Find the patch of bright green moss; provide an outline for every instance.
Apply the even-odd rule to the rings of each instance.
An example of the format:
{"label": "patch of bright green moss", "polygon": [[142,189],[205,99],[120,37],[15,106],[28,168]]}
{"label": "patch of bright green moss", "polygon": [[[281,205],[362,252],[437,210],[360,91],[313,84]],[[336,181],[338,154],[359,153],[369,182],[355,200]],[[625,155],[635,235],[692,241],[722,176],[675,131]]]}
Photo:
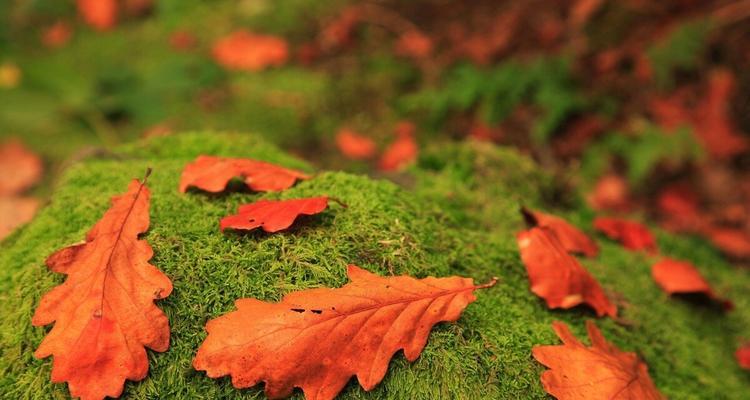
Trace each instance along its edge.
{"label": "patch of bright green moss", "polygon": [[[349,399],[489,399],[546,398],[538,380],[543,368],[530,357],[533,345],[557,343],[549,323],[557,318],[565,321],[582,337],[584,320],[594,316],[588,308],[551,312],[528,289],[528,282],[515,245],[515,232],[523,228],[518,203],[541,208],[554,193],[554,181],[525,158],[513,152],[479,144],[451,145],[428,151],[404,177],[408,190],[389,182],[338,172],[324,172],[281,193],[258,194],[240,190],[212,196],[200,192],[178,193],[177,184],[183,165],[200,153],[257,158],[305,170],[309,167],[250,135],[204,134],[195,133],[154,139],[129,145],[104,158],[91,158],[69,169],[46,207],[35,220],[0,246],[0,397],[18,399],[67,398],[66,385],[49,383],[51,359],[37,360],[31,355],[48,329],[31,327],[30,319],[41,295],[64,280],[62,275],[49,272],[42,262],[51,251],[79,240],[108,207],[110,196],[123,192],[130,179],[139,177],[151,166],[151,227],[145,237],[154,248],[152,263],[167,274],[175,284],[173,294],[157,303],[169,317],[172,333],[169,351],[149,354],[150,368],[147,380],[126,383],[125,397],[137,399],[196,398],[263,398],[262,386],[241,390],[233,389],[228,378],[214,380],[192,369],[191,361],[205,334],[205,322],[234,309],[233,300],[247,296],[273,302],[291,291],[324,286],[338,287],[346,283],[345,266],[352,262],[378,274],[409,274],[417,277],[463,275],[482,283],[497,275],[501,280],[494,288],[481,291],[457,323],[437,325],[420,359],[409,364],[400,353],[394,357],[384,381],[368,394],[352,380],[340,396]],[[622,318],[632,324],[620,326],[609,319],[598,321],[606,336],[618,346],[643,355],[658,386],[671,398],[741,398],[750,383],[750,377],[736,366],[732,353],[741,336],[750,334],[750,305],[746,295],[750,280],[746,272],[733,269],[702,242],[660,235],[660,245],[666,254],[694,261],[722,294],[734,299],[738,309],[730,314],[668,298],[651,281],[648,258],[602,240],[602,256],[583,262],[619,302]],[[280,233],[220,233],[217,220],[244,204],[263,198],[291,198],[315,195],[332,195],[348,205],[347,209],[333,203],[322,215],[302,219],[291,231]],[[582,207],[562,214],[582,226],[589,226],[592,215]]]}

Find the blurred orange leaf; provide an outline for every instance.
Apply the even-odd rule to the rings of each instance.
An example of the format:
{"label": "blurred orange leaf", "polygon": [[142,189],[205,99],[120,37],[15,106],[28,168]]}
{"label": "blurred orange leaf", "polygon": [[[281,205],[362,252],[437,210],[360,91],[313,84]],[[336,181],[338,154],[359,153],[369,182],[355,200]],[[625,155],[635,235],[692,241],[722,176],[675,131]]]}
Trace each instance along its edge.
{"label": "blurred orange leaf", "polygon": [[663,290],[669,294],[683,294],[696,293],[703,294],[709,298],[717,301],[721,303],[727,308],[732,308],[731,302],[718,298],[708,282],[703,277],[693,265],[687,262],[665,258],[652,265],[652,275],[654,280]]}
{"label": "blurred orange leaf", "polygon": [[78,12],[86,23],[97,30],[107,30],[113,27],[116,23],[118,13],[116,0],[77,0]]}
{"label": "blurred orange leaf", "polygon": [[597,217],[594,221],[594,228],[613,240],[620,242],[626,248],[632,250],[647,250],[654,253],[657,249],[656,242],[654,237],[646,226],[637,222],[617,218]]}
{"label": "blurred orange leaf", "polygon": [[269,67],[280,66],[287,62],[289,55],[288,45],[284,39],[274,36],[257,34],[244,30],[238,30],[216,41],[213,47],[213,56],[217,63],[231,70],[259,71]]}
{"label": "blurred orange leaf", "polygon": [[598,247],[595,242],[579,229],[572,225],[562,218],[553,215],[531,210],[522,206],[521,212],[528,224],[533,227],[537,226],[549,228],[556,236],[565,250],[570,253],[582,254],[590,257],[595,257],[598,253]]}
{"label": "blurred orange leaf", "polygon": [[371,138],[359,134],[347,128],[343,128],[336,134],[336,144],[340,152],[347,158],[355,160],[367,159],[373,156],[377,150],[375,142]]}

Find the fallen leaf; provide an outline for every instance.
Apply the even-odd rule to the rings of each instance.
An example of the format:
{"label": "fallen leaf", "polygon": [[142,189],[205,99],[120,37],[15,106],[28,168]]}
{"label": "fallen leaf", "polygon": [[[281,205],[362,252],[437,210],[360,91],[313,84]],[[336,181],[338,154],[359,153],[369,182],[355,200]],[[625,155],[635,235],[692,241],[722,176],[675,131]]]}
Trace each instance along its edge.
{"label": "fallen leaf", "polygon": [[226,158],[202,155],[185,167],[182,173],[179,188],[180,192],[186,192],[189,187],[193,187],[210,192],[220,192],[224,190],[227,184],[232,178],[241,177],[249,188],[255,191],[279,191],[289,188],[299,179],[308,179],[309,176],[299,171],[288,169],[265,162],[250,159]]}
{"label": "fallen leaf", "polygon": [[371,138],[359,134],[347,128],[343,128],[336,134],[336,144],[340,152],[349,159],[358,160],[371,158],[377,150],[375,142]]}
{"label": "fallen leaf", "polygon": [[275,232],[286,229],[291,226],[295,219],[300,215],[313,215],[322,212],[328,205],[328,197],[315,197],[311,198],[271,201],[265,200],[261,200],[254,203],[240,206],[237,214],[223,218],[220,222],[220,227],[222,231],[227,228],[233,229],[250,230],[260,227],[267,232]]}
{"label": "fallen leaf", "polygon": [[517,241],[520,251],[522,260],[526,268],[532,292],[545,300],[549,308],[559,308],[568,309],[584,303],[592,307],[599,317],[606,315],[613,317],[617,317],[617,308],[606,296],[601,286],[579,262],[567,252],[552,230],[545,227],[537,227],[522,232],[517,235]]}
{"label": "fallen leaf", "polygon": [[646,250],[650,252],[657,252],[657,247],[655,239],[649,230],[646,226],[637,222],[617,218],[597,217],[593,223],[595,229],[601,232],[610,239],[620,242],[625,247],[631,250]]}
{"label": "fallen leaf", "polygon": [[433,48],[433,42],[428,36],[416,30],[410,30],[399,37],[395,44],[395,53],[398,55],[415,59],[425,59],[431,55]]}
{"label": "fallen leaf", "polygon": [[628,211],[631,207],[630,190],[626,180],[619,175],[611,174],[602,177],[597,181],[593,190],[587,197],[587,201],[592,208],[599,211],[609,210],[614,211]]}
{"label": "fallen leaf", "polygon": [[79,14],[87,24],[96,29],[101,31],[110,29],[116,24],[117,16],[117,5],[116,0],[77,0],[77,6]]}
{"label": "fallen leaf", "polygon": [[733,258],[740,259],[750,259],[750,235],[741,229],[735,228],[711,227],[707,227],[703,233],[715,246],[725,254]]}
{"label": "fallen leaf", "polygon": [[698,195],[688,185],[676,184],[664,187],[659,193],[657,199],[658,210],[662,220],[661,225],[673,231],[687,231],[691,232],[699,230],[703,224],[703,217],[701,214]]}
{"label": "fallen leaf", "polygon": [[30,188],[41,179],[43,170],[43,165],[40,157],[28,149],[23,143],[16,139],[12,139],[0,145],[0,196],[14,195],[19,194]]}
{"label": "fallen leaf", "polygon": [[58,48],[63,46],[68,43],[72,35],[72,29],[68,23],[64,21],[58,21],[43,30],[42,35],[42,43],[46,46],[52,48]]}
{"label": "fallen leaf", "polygon": [[701,103],[696,107],[694,116],[695,132],[706,148],[715,158],[728,158],[747,151],[749,146],[748,140],[738,132],[732,121],[730,110],[731,99],[735,90],[735,77],[727,70],[716,70],[709,75],[708,89]]}
{"label": "fallen leaf", "polygon": [[475,300],[474,290],[492,286],[496,281],[477,286],[471,279],[458,277],[416,279],[408,276],[380,277],[351,264],[347,272],[351,282],[338,289],[322,288],[305,290],[287,294],[279,303],[270,303],[250,298],[236,300],[237,310],[207,322],[208,336],[199,349],[193,363],[195,369],[206,371],[209,377],[214,378],[231,375],[234,388],[247,388],[264,381],[266,395],[270,398],[283,398],[291,395],[295,387],[301,387],[307,399],[325,400],[334,398],[355,374],[363,388],[369,391],[383,379],[392,356],[403,348],[406,360],[413,361],[417,359],[425,345],[433,325],[445,321],[456,321],[466,306]]}
{"label": "fallen leaf", "polygon": [[0,65],[0,88],[11,89],[17,87],[21,83],[22,77],[22,72],[20,68],[15,64],[11,62],[5,62]]}
{"label": "fallen leaf", "polygon": [[148,262],[154,253],[146,241],[137,238],[148,229],[150,192],[144,183],[133,180],[125,194],[113,197],[112,206],[87,234],[85,242],[64,248],[52,254],[45,262],[52,271],[68,275],[66,281],[44,295],[32,319],[33,326],[42,326],[55,323],[34,354],[36,358],[54,357],[51,378],[52,382],[58,383],[67,381],[71,396],[89,400],[120,396],[125,380],[139,381],[146,377],[148,366],[146,347],[161,353],[169,347],[169,322],[164,313],[154,305],[152,301],[167,297],[173,288],[170,279]]}
{"label": "fallen leaf", "polygon": [[213,47],[213,56],[217,63],[231,70],[260,71],[269,67],[280,66],[286,63],[289,55],[288,44],[284,39],[274,36],[257,34],[244,30],[238,30],[216,41]]}
{"label": "fallen leaf", "polygon": [[198,39],[195,35],[188,31],[183,30],[179,30],[172,33],[169,38],[169,43],[171,48],[180,51],[188,51],[194,49],[198,44]]}
{"label": "fallen leaf", "polygon": [[582,254],[589,257],[595,257],[598,253],[598,247],[595,242],[579,229],[572,225],[562,218],[553,215],[531,210],[525,207],[521,207],[521,212],[527,223],[532,227],[538,226],[549,228],[555,235],[567,253]]}
{"label": "fallen leaf", "polygon": [[585,321],[591,343],[591,347],[584,346],[570,331],[564,323],[556,321],[552,325],[557,335],[563,343],[562,345],[535,346],[531,351],[535,359],[549,369],[542,374],[541,380],[546,392],[560,400],[601,399],[618,399],[660,400],[665,398],[655,386],[648,373],[648,367],[635,353],[622,351],[607,341],[592,321]]}
{"label": "fallen leaf", "polygon": [[750,370],[750,344],[746,344],[742,346],[736,351],[735,356],[740,367],[744,369]]}
{"label": "fallen leaf", "polygon": [[385,171],[393,171],[401,169],[415,160],[418,154],[418,146],[414,137],[415,126],[410,122],[406,121],[402,121],[395,127],[396,140],[387,147],[381,157],[378,165],[380,170]]}
{"label": "fallen leaf", "polygon": [[353,37],[353,32],[357,25],[361,22],[362,16],[361,9],[355,6],[348,6],[342,11],[340,15],[323,28],[320,36],[322,46],[327,49],[342,47],[351,44]]}
{"label": "fallen leaf", "polygon": [[0,242],[18,227],[27,223],[34,217],[39,206],[39,202],[36,198],[18,197],[12,196],[8,197],[4,196],[0,196]]}
{"label": "fallen leaf", "polygon": [[663,290],[669,294],[688,294],[695,293],[702,294],[713,300],[723,304],[725,308],[729,309],[733,308],[732,303],[717,297],[710,285],[698,271],[696,267],[688,262],[675,260],[667,258],[663,258],[652,266],[652,276],[655,281]]}

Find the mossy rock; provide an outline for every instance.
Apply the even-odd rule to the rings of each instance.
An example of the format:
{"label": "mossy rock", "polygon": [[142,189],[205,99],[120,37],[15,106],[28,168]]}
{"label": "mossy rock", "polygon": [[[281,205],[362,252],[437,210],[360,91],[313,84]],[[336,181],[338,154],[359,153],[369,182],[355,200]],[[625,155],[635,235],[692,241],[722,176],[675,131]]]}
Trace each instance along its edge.
{"label": "mossy rock", "polygon": [[[108,207],[110,196],[123,192],[129,180],[140,177],[151,166],[151,228],[145,236],[156,252],[151,262],[173,279],[174,292],[157,305],[167,313],[172,331],[169,351],[149,354],[150,368],[146,380],[126,383],[124,397],[138,399],[194,399],[264,398],[261,387],[235,390],[227,378],[215,380],[191,368],[191,361],[205,334],[205,322],[234,309],[233,300],[246,296],[274,302],[290,291],[326,286],[337,287],[346,283],[345,266],[352,262],[378,274],[408,274],[416,277],[462,275],[483,282],[496,275],[501,281],[493,288],[481,291],[457,323],[437,325],[418,361],[409,364],[400,353],[394,357],[384,381],[368,394],[352,380],[339,398],[364,399],[494,399],[547,398],[538,379],[544,368],[530,357],[533,345],[559,343],[549,325],[554,320],[565,320],[577,335],[584,338],[584,320],[595,316],[584,307],[563,311],[550,311],[530,291],[515,243],[515,233],[524,227],[518,211],[519,202],[538,208],[557,193],[554,181],[530,161],[512,151],[479,144],[445,145],[425,152],[417,166],[400,177],[404,185],[338,172],[324,172],[281,193],[258,194],[239,189],[215,196],[197,192],[178,194],[177,183],[184,164],[199,154],[251,157],[310,171],[311,167],[250,135],[192,133],[148,140],[129,145],[106,157],[90,158],[68,169],[49,203],[33,222],[0,244],[0,399],[68,398],[66,385],[50,383],[51,359],[37,360],[31,355],[49,328],[32,327],[29,320],[42,295],[64,278],[46,269],[43,259],[56,249],[80,240]],[[616,244],[601,241],[602,255],[583,262],[618,303],[625,325],[605,318],[597,321],[607,338],[623,349],[637,352],[644,358],[658,387],[670,398],[743,398],[750,388],[750,375],[738,368],[732,354],[743,336],[750,336],[750,275],[730,266],[702,241],[659,234],[659,245],[665,254],[695,262],[720,293],[735,300],[736,310],[730,313],[668,297],[651,281],[649,257],[626,251]],[[220,233],[218,218],[235,211],[238,205],[262,198],[289,198],[315,195],[332,195],[348,205],[347,209],[334,204],[321,215],[307,218],[290,231],[281,233]],[[592,216],[573,195],[567,199],[573,211],[558,211],[580,226],[589,226]]]}

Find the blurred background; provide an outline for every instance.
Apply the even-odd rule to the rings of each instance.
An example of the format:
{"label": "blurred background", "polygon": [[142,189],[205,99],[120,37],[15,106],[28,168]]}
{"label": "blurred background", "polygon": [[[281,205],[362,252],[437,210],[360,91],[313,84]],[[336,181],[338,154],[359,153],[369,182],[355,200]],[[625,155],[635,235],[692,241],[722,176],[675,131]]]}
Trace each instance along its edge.
{"label": "blurred background", "polygon": [[705,237],[737,263],[748,264],[750,251],[750,1],[671,0],[470,1],[456,0],[362,1],[329,0],[1,0],[0,11],[0,239],[25,222],[48,197],[61,170],[77,159],[106,153],[119,144],[145,137],[199,130],[225,130],[256,133],[321,168],[335,168],[394,179],[419,158],[419,149],[451,141],[480,140],[514,147],[534,158],[565,186],[583,191],[590,206],[599,212],[632,215],[673,231]]}

